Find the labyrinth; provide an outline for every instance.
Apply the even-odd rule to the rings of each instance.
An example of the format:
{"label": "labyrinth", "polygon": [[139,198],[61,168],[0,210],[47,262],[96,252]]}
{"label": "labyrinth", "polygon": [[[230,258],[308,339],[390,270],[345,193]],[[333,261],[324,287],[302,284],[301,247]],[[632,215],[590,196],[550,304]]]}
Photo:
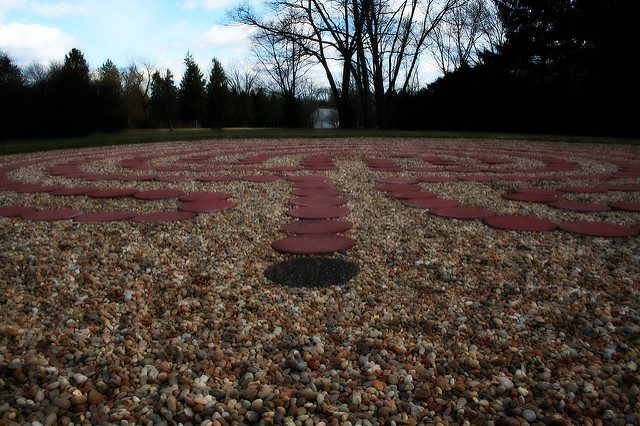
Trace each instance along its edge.
{"label": "labyrinth", "polygon": [[60,151],[0,157],[0,403],[1,421],[175,422],[220,424],[297,421],[303,424],[391,420],[405,424],[470,421],[636,421],[640,420],[638,364],[640,245],[640,149],[636,146],[444,139],[293,139],[164,143]]}

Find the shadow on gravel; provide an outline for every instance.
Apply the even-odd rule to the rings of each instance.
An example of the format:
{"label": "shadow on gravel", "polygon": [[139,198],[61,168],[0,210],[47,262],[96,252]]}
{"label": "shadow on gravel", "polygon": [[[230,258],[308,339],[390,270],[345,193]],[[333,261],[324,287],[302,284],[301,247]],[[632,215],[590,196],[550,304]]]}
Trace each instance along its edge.
{"label": "shadow on gravel", "polygon": [[268,267],[265,271],[265,275],[267,279],[277,284],[292,287],[312,287],[314,288],[345,284],[358,274],[359,269],[354,263],[339,259],[313,256],[298,257],[288,260],[276,263]]}

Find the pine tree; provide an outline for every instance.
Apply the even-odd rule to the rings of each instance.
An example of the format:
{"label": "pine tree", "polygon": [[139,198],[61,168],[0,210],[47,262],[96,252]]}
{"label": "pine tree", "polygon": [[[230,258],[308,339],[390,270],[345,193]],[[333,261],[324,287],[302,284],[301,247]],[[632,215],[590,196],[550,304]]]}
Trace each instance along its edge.
{"label": "pine tree", "polygon": [[170,130],[173,131],[173,124],[176,113],[177,96],[178,92],[174,84],[173,75],[168,68],[164,77],[157,71],[153,74],[151,86],[152,92],[150,103],[152,111],[160,119],[161,127],[165,122]]}
{"label": "pine tree", "polygon": [[215,57],[212,61],[212,69],[206,89],[206,102],[211,128],[222,129],[225,125],[227,118],[228,120],[229,102],[230,98],[229,93],[228,80],[222,65]]}
{"label": "pine tree", "polygon": [[98,79],[96,83],[96,125],[98,130],[106,132],[121,130],[125,128],[127,123],[127,113],[126,102],[122,82],[122,77],[119,71],[111,60],[107,60],[98,71]]}
{"label": "pine tree", "polygon": [[180,84],[179,95],[181,110],[181,116],[185,125],[199,127],[204,113],[205,105],[205,82],[204,77],[195,61],[190,53],[187,53],[184,62],[186,69]]}

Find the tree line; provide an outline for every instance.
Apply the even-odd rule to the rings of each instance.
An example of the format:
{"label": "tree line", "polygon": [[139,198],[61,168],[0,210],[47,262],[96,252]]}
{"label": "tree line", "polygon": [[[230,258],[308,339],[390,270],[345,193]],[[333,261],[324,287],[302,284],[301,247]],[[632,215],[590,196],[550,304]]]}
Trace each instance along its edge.
{"label": "tree line", "polygon": [[[84,136],[94,132],[113,132],[137,128],[207,127],[215,129],[226,127],[266,127],[299,126],[307,124],[284,117],[284,99],[260,80],[257,71],[239,67],[233,69],[228,73],[217,59],[212,60],[210,73],[206,79],[190,53],[184,59],[185,71],[178,85],[171,70],[158,71],[147,61],[142,59],[121,69],[108,59],[98,70],[91,70],[82,52],[74,48],[64,58],[63,63],[55,63],[47,67],[40,64],[34,64],[24,69],[17,66],[6,53],[0,51],[0,139],[15,138]],[[296,97],[296,110],[305,112],[299,120],[307,120],[317,103],[316,96]]]}

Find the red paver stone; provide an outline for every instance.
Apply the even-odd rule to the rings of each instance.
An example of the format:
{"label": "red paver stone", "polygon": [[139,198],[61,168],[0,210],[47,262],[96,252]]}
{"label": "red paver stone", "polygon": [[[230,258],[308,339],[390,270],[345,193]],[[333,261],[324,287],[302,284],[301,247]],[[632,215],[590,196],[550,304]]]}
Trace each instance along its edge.
{"label": "red paver stone", "polygon": [[23,214],[37,211],[37,209],[32,207],[22,206],[0,206],[0,217],[15,217],[23,215]]}
{"label": "red paver stone", "polygon": [[287,237],[272,243],[272,247],[277,251],[284,253],[295,254],[329,254],[335,252],[346,251],[354,245],[354,241],[349,238],[337,235],[315,234],[310,234],[291,237]]}
{"label": "red paver stone", "polygon": [[132,196],[139,191],[133,188],[109,188],[105,189],[99,189],[95,191],[88,193],[88,196],[96,198],[119,198]]}
{"label": "red paver stone", "polygon": [[552,202],[557,200],[557,196],[555,195],[540,194],[524,193],[513,193],[509,194],[503,194],[501,198],[507,199],[513,201],[532,202],[541,203],[545,203]]}
{"label": "red paver stone", "polygon": [[576,201],[559,200],[552,202],[548,203],[549,206],[556,208],[574,211],[581,212],[604,212],[612,210],[610,207],[604,204],[586,202]]}
{"label": "red paver stone", "polygon": [[183,195],[185,193],[181,190],[175,189],[155,189],[151,190],[147,190],[138,192],[134,194],[134,198],[145,200],[156,200],[177,198]]}
{"label": "red paver stone", "polygon": [[327,188],[333,188],[332,184],[328,182],[324,181],[308,181],[306,182],[296,182],[292,184],[292,187],[298,189],[306,189]]}
{"label": "red paver stone", "polygon": [[599,186],[570,186],[560,187],[556,189],[559,191],[570,193],[600,193],[607,192],[610,186],[601,185]]}
{"label": "red paver stone", "polygon": [[340,195],[339,191],[333,188],[315,188],[313,189],[293,189],[291,194],[297,196],[329,196],[331,197]]}
{"label": "red paver stone", "polygon": [[181,203],[179,206],[179,210],[197,213],[210,213],[228,209],[235,207],[236,203],[226,200],[219,199],[219,200],[196,201],[194,202]]}
{"label": "red paver stone", "polygon": [[376,179],[378,183],[387,184],[415,184],[419,182],[418,180],[414,178],[396,177],[382,177]]}
{"label": "red paver stone", "polygon": [[548,220],[534,217],[533,216],[513,215],[499,215],[490,217],[484,219],[485,224],[498,229],[521,231],[536,231],[540,232],[545,231],[550,231],[556,229],[556,225],[552,222]]}
{"label": "red paver stone", "polygon": [[190,176],[160,176],[156,178],[156,181],[163,182],[174,183],[178,183],[191,182],[196,180],[194,177]]}
{"label": "red paver stone", "polygon": [[37,221],[62,220],[71,219],[75,217],[83,214],[81,211],[73,209],[52,209],[50,210],[46,210],[30,212],[23,214],[22,218],[29,220]]}
{"label": "red paver stone", "polygon": [[101,212],[89,213],[75,217],[75,220],[81,222],[106,222],[121,221],[133,218],[138,214],[130,211],[103,211]]}
{"label": "red paver stone", "polygon": [[286,232],[298,234],[332,234],[345,232],[352,228],[352,224],[346,221],[338,220],[318,219],[320,220],[297,220],[284,225],[279,229],[283,232]]}
{"label": "red paver stone", "polygon": [[517,194],[518,193],[526,194],[545,195],[561,195],[562,193],[556,190],[552,189],[541,188],[531,187],[522,187],[516,189]]}
{"label": "red paver stone", "polygon": [[465,220],[485,219],[492,216],[495,216],[495,213],[489,210],[479,208],[458,206],[459,207],[440,208],[431,210],[431,213],[438,216],[443,217]]}
{"label": "red paver stone", "polygon": [[157,223],[166,222],[171,222],[184,220],[192,218],[195,216],[195,213],[184,211],[167,211],[163,212],[156,212],[143,214],[133,217],[132,221],[139,222]]}
{"label": "red paver stone", "polygon": [[640,201],[635,201],[637,202],[611,202],[610,201],[609,206],[617,210],[619,210],[631,212],[640,212]]}
{"label": "red paver stone", "polygon": [[500,178],[492,176],[480,175],[468,175],[466,176],[462,176],[461,175],[460,180],[464,181],[479,182],[493,182],[500,179]]}
{"label": "red paver stone", "polygon": [[430,198],[434,198],[437,196],[435,193],[426,191],[395,191],[391,192],[386,192],[386,196],[397,199],[418,199],[422,198],[426,199]]}
{"label": "red paver stone", "polygon": [[375,184],[374,189],[381,191],[388,191],[392,192],[403,191],[420,191],[421,189],[420,185],[410,184]]}
{"label": "red paver stone", "polygon": [[344,204],[346,202],[340,197],[333,197],[315,196],[313,197],[303,197],[292,199],[290,200],[291,204],[299,206],[339,206]]}
{"label": "red paver stone", "polygon": [[596,222],[576,221],[574,222],[565,222],[558,225],[559,228],[566,231],[576,233],[593,236],[606,237],[626,237],[638,235],[638,229],[633,228],[620,225],[603,222]]}
{"label": "red paver stone", "polygon": [[202,191],[200,192],[195,192],[186,194],[180,197],[180,201],[188,202],[203,201],[225,200],[231,198],[233,194],[221,192],[210,192]]}
{"label": "red paver stone", "polygon": [[214,176],[210,176],[202,177],[198,178],[199,181],[204,182],[231,182],[239,180],[239,177],[234,176],[230,175],[216,175]]}
{"label": "red paver stone", "polygon": [[349,213],[349,209],[345,207],[300,207],[291,209],[286,212],[287,216],[303,219],[323,219],[336,218],[345,216]]}
{"label": "red paver stone", "polygon": [[76,187],[74,188],[66,188],[51,192],[49,194],[56,196],[78,196],[85,195],[89,193],[97,190],[99,188],[93,187]]}
{"label": "red paver stone", "polygon": [[292,182],[327,182],[328,178],[324,176],[314,175],[299,175],[297,176],[288,176],[287,179],[288,180]]}
{"label": "red paver stone", "polygon": [[640,191],[640,184],[618,184],[614,185],[609,185],[608,188],[611,191],[618,191],[629,192]]}
{"label": "red paver stone", "polygon": [[459,205],[458,201],[451,199],[431,198],[429,199],[420,198],[416,199],[406,199],[402,201],[403,204],[409,207],[427,209],[445,208],[450,207],[454,207]]}
{"label": "red paver stone", "polygon": [[242,177],[243,182],[244,181],[257,183],[261,183],[274,182],[280,179],[280,177],[279,176],[271,175],[247,175]]}
{"label": "red paver stone", "polygon": [[417,178],[422,182],[431,183],[447,183],[459,181],[457,177],[445,176],[421,176]]}

